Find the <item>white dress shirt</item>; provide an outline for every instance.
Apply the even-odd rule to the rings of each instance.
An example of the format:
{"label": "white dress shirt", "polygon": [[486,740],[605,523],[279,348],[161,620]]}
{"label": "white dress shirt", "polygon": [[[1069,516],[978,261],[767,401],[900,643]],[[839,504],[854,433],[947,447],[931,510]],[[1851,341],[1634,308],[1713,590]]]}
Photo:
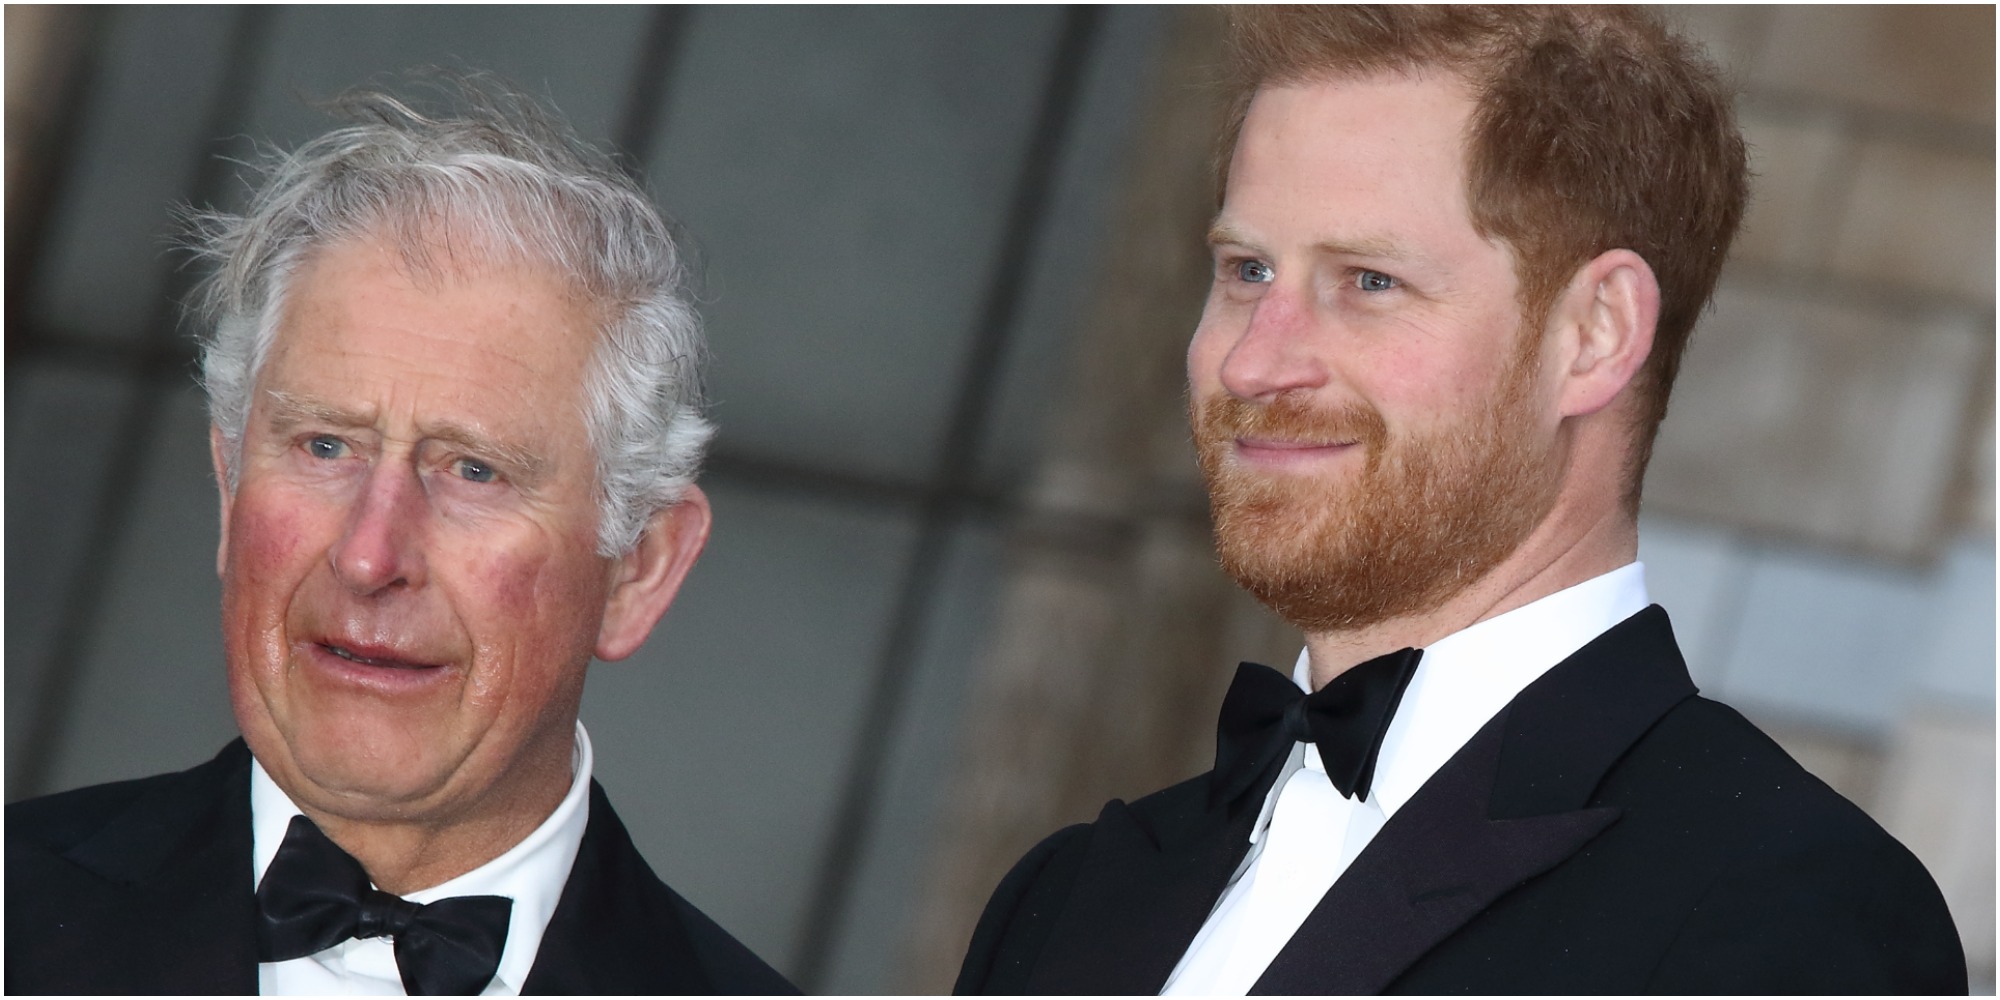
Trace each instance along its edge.
{"label": "white dress shirt", "polygon": [[[593,757],[587,734],[580,722],[576,725],[571,788],[556,809],[520,843],[482,866],[436,886],[407,894],[404,898],[419,905],[454,896],[497,895],[513,899],[507,935],[495,977],[482,992],[486,996],[517,996],[532,966],[544,932],[561,896],[588,822],[588,803]],[[311,956],[259,965],[259,993],[266,995],[292,994],[405,996],[390,938],[349,939]],[[302,813],[259,764],[253,760],[251,782],[254,880],[259,884],[283,841],[292,817]]]}
{"label": "white dress shirt", "polygon": [[[1369,799],[1357,802],[1343,797],[1326,777],[1320,756],[1304,743],[1296,744],[1250,835],[1251,851],[1166,983],[1162,994],[1246,995],[1335,882],[1384,825],[1472,736],[1528,685],[1596,637],[1649,605],[1642,564],[1636,562],[1449,635],[1426,648],[1382,742]],[[1293,675],[1300,688],[1311,691],[1309,656],[1302,651]]]}

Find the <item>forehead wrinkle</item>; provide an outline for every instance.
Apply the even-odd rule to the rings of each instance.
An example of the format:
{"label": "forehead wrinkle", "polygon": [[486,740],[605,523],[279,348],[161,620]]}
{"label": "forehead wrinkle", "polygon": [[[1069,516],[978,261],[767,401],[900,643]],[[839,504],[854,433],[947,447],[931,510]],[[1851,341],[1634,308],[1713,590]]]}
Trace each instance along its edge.
{"label": "forehead wrinkle", "polygon": [[359,410],[340,406],[308,395],[277,389],[265,389],[262,394],[269,403],[271,425],[280,427],[312,422],[348,427],[371,426],[375,423],[376,413],[373,406]]}
{"label": "forehead wrinkle", "polygon": [[1368,237],[1322,240],[1313,245],[1314,252],[1322,256],[1374,258],[1387,261],[1425,265],[1434,264],[1432,256],[1417,248],[1390,238]]}
{"label": "forehead wrinkle", "polygon": [[[536,452],[504,441],[475,427],[450,420],[420,421],[419,432],[423,439],[450,443],[481,457],[499,461],[521,476],[536,478],[547,473],[551,463]],[[287,427],[305,423],[319,423],[337,427],[373,427],[377,422],[377,409],[372,406],[362,409],[348,408],[300,393],[274,389],[264,391],[272,409],[271,422],[274,427]]]}
{"label": "forehead wrinkle", "polygon": [[453,444],[480,457],[494,459],[510,467],[516,475],[534,479],[545,475],[551,463],[535,452],[500,440],[475,428],[447,420],[423,423],[421,427],[424,438]]}
{"label": "forehead wrinkle", "polygon": [[[1386,237],[1336,237],[1315,242],[1311,248],[1316,255],[1327,256],[1368,257],[1422,265],[1435,263],[1431,256],[1408,244]],[[1262,247],[1262,242],[1227,221],[1219,219],[1209,227],[1206,238],[1210,246],[1233,245],[1256,249]]]}
{"label": "forehead wrinkle", "polygon": [[1219,218],[1209,226],[1206,236],[1206,241],[1210,246],[1235,245],[1256,248],[1262,246],[1258,241],[1245,232]]}

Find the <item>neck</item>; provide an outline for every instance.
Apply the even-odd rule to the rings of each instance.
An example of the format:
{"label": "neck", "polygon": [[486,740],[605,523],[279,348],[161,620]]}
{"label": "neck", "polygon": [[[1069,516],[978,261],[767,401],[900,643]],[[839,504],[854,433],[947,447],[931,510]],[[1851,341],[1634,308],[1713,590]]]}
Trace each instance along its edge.
{"label": "neck", "polygon": [[373,818],[358,819],[322,809],[292,796],[302,812],[363,867],[378,888],[396,895],[405,895],[443,883],[487,864],[527,838],[557,809],[570,789],[574,777],[565,756],[562,769],[518,783],[504,802],[495,794],[467,814],[444,817],[431,816],[420,822]]}
{"label": "neck", "polygon": [[1313,688],[1317,690],[1356,664],[1405,647],[1424,647],[1472,625],[1506,613],[1630,563],[1637,558],[1637,520],[1619,504],[1589,504],[1590,511],[1579,510],[1577,505],[1561,501],[1514,552],[1475,582],[1426,611],[1356,628],[1310,633],[1307,637]]}

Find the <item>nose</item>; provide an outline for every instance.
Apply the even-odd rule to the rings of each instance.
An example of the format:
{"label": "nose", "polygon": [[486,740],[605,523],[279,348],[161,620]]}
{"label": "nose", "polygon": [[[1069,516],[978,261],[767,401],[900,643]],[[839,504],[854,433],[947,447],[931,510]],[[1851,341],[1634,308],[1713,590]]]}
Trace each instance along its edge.
{"label": "nose", "polygon": [[425,581],[423,538],[427,502],[414,469],[382,460],[371,469],[341,537],[328,554],[334,573],[344,586],[357,595],[372,595],[393,587],[421,587]]}
{"label": "nose", "polygon": [[1310,297],[1277,282],[1236,320],[1241,324],[1223,358],[1219,374],[1223,388],[1241,399],[1266,401],[1289,391],[1318,389],[1328,381],[1328,368],[1316,353],[1315,312]]}

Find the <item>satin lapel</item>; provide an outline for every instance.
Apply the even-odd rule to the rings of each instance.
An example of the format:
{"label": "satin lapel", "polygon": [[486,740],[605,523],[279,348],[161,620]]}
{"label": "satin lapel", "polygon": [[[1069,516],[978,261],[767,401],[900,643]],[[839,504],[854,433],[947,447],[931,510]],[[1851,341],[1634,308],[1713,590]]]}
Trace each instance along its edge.
{"label": "satin lapel", "polygon": [[592,781],[586,832],[560,899],[546,929],[534,963],[522,989],[522,994],[703,994],[717,992],[668,893],[635,848],[599,784]]}
{"label": "satin lapel", "polygon": [[1489,812],[1496,819],[1539,815],[1582,806],[1620,756],[1675,705],[1697,694],[1664,610],[1655,604],[1625,620],[1554,668],[1519,695],[1506,714],[1508,729]]}
{"label": "satin lapel", "polygon": [[1428,951],[1508,891],[1565,861],[1619,817],[1615,808],[1585,808],[1598,782],[1615,761],[1674,704],[1695,694],[1663,611],[1655,605],[1619,624],[1545,674],[1481,730],[1391,819],[1327,894],[1253,988],[1254,993],[1380,993]]}
{"label": "satin lapel", "polygon": [[239,739],[210,762],[161,784],[97,833],[64,853],[65,858],[96,879],[77,889],[92,896],[102,929],[96,938],[118,948],[117,962],[98,967],[106,986],[127,979],[135,993],[254,994],[258,990],[249,798],[249,754]]}
{"label": "satin lapel", "polygon": [[1254,809],[1231,821],[1222,810],[1205,810],[1205,784],[1152,808],[1109,802],[1095,824],[1079,878],[1049,937],[1049,944],[1030,977],[1027,992],[1035,994],[1157,994],[1208,915],[1248,847],[1247,835],[1256,815]]}
{"label": "satin lapel", "polygon": [[1508,890],[1568,858],[1617,817],[1616,809],[1592,809],[1543,817],[1489,821],[1485,804],[1497,767],[1501,729],[1491,723],[1390,820],[1321,901],[1251,990],[1259,994],[1378,994],[1409,965]]}

